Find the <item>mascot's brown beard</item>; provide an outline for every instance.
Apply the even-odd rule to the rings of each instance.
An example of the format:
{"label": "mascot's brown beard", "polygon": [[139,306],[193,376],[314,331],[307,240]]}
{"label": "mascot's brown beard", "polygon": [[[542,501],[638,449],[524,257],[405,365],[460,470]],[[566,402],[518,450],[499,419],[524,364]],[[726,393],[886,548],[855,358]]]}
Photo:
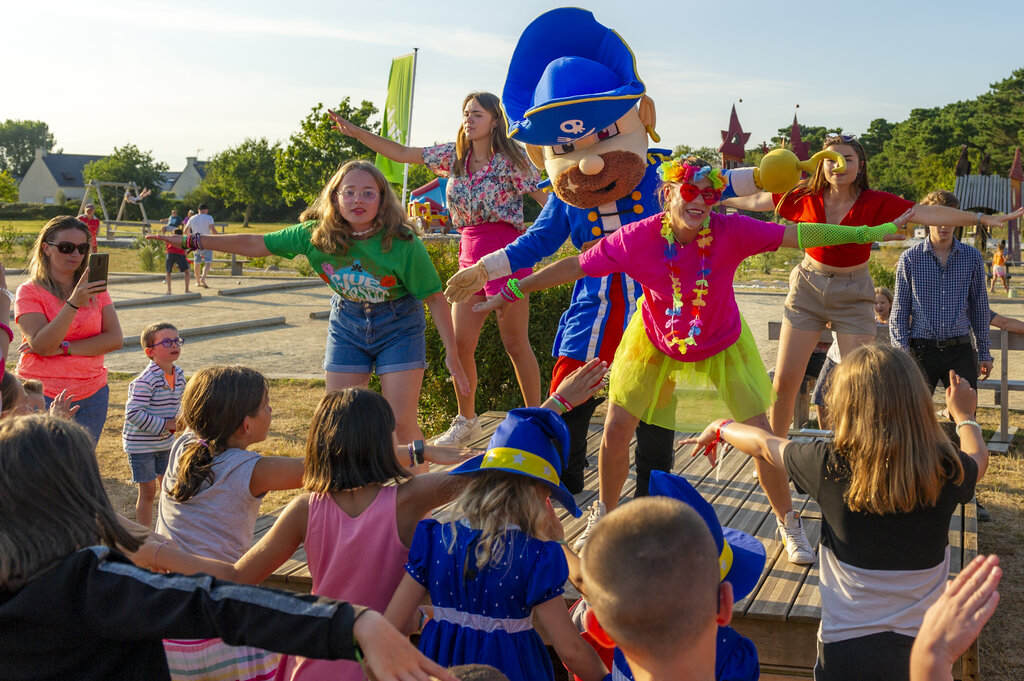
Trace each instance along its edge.
{"label": "mascot's brown beard", "polygon": [[556,195],[568,204],[580,208],[591,208],[623,198],[629,195],[642,180],[646,171],[645,159],[632,152],[617,150],[599,154],[605,164],[602,171],[595,175],[586,175],[575,166],[559,174],[552,183]]}

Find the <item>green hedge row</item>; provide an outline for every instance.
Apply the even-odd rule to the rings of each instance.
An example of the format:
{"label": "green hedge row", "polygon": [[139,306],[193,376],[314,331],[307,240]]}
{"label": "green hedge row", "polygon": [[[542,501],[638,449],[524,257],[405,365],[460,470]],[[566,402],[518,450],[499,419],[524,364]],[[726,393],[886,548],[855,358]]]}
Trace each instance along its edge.
{"label": "green hedge row", "polygon": [[60,215],[77,215],[80,203],[78,200],[69,200],[63,205],[31,203],[0,203],[0,219],[43,219],[47,220]]}
{"label": "green hedge row", "polygon": [[[476,404],[479,413],[491,410],[507,411],[512,408],[523,406],[521,393],[509,358],[504,349],[493,313],[488,318],[482,330],[476,354],[478,381]],[[444,347],[427,310],[426,349],[428,367],[425,373],[420,400],[420,422],[426,436],[444,431],[457,411],[455,392],[444,363]],[[554,362],[551,352],[560,316],[569,306],[573,286],[567,284],[530,295],[530,340],[539,363],[543,391],[546,392]],[[458,241],[430,240],[426,244],[443,283],[458,270]],[[575,251],[564,249],[556,258]]]}

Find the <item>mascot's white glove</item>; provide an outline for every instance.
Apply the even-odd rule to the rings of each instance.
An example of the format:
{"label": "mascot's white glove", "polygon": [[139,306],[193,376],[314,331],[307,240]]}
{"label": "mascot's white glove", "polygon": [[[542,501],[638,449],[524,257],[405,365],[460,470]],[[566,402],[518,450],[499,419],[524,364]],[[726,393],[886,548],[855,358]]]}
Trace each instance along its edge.
{"label": "mascot's white glove", "polygon": [[468,302],[476,292],[481,290],[489,279],[487,269],[481,261],[471,266],[460,270],[449,279],[444,294],[449,303],[459,303]]}

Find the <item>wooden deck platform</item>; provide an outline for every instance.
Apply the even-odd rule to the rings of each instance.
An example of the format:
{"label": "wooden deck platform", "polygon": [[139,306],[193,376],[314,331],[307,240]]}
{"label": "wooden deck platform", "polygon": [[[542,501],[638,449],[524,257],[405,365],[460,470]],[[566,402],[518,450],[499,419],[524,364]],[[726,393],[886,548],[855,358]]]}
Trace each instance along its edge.
{"label": "wooden deck platform", "polygon": [[[733,627],[753,640],[759,652],[762,680],[767,681],[811,678],[816,654],[816,634],[821,612],[818,565],[800,566],[788,563],[781,543],[775,536],[775,521],[766,497],[754,477],[753,460],[740,452],[728,451],[716,469],[710,469],[704,457],[690,458],[688,448],[677,444],[673,472],[685,476],[714,506],[723,525],[748,532],[761,540],[767,549],[767,562],[759,583],[750,595],[735,605]],[[957,508],[950,525],[951,573],[956,573],[977,554],[977,525],[976,508],[973,504]],[[263,584],[307,593],[312,585],[304,550],[302,547]],[[601,425],[596,422],[591,425],[588,449],[591,464],[586,473],[584,491],[575,497],[582,510],[597,498],[597,456],[601,435]],[[816,503],[792,489],[794,508],[801,513],[807,535],[815,547],[820,537],[821,513]],[[973,681],[979,676],[976,642],[954,670],[954,678]],[[479,416],[485,437],[470,446],[483,448],[505,414],[500,412],[488,412]],[[566,538],[570,543],[585,528],[586,514],[580,519],[573,518],[556,505],[565,524]],[[256,527],[257,539],[271,527],[279,511],[259,518]],[[623,491],[623,499],[631,499],[636,485],[632,470]]]}

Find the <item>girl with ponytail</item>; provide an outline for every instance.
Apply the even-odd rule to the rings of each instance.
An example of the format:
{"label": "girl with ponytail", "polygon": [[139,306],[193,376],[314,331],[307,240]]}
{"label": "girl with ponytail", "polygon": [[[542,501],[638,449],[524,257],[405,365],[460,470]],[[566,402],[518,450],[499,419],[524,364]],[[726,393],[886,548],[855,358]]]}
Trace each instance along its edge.
{"label": "girl with ponytail", "polygon": [[[172,447],[166,475],[163,481],[156,528],[183,549],[200,556],[236,562],[252,544],[255,524],[263,496],[269,491],[301,487],[304,461],[300,458],[263,456],[249,448],[267,438],[272,417],[267,380],[255,369],[237,366],[217,366],[201,369],[189,381],[183,394],[180,421],[186,429]],[[165,648],[173,678],[205,678],[205,672],[216,668],[225,678],[244,679],[266,678],[279,662],[276,654],[252,648],[228,646],[218,639],[191,641],[165,640]],[[225,671],[232,666],[231,677]]]}

